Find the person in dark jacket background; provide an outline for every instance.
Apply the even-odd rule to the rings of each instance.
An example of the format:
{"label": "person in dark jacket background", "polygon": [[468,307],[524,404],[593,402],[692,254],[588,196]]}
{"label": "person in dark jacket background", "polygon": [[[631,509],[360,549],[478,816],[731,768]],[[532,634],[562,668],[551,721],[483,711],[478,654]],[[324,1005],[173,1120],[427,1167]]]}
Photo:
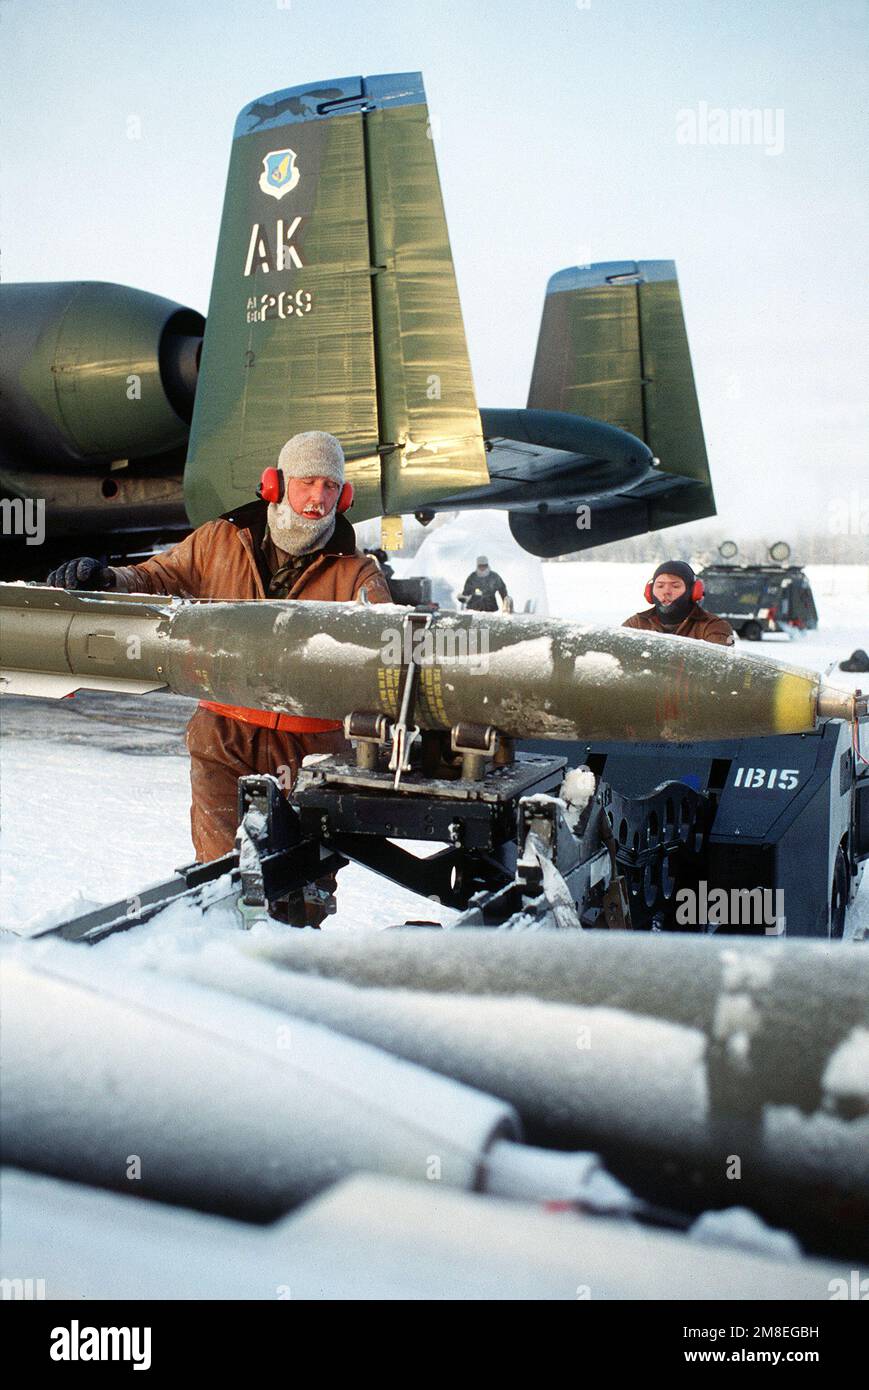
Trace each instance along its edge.
{"label": "person in dark jacket background", "polygon": [[468,576],[458,597],[459,603],[469,610],[493,612],[503,610],[508,612],[509,600],[506,586],[500,575],[489,568],[487,556],[482,555],[477,558],[475,571]]}

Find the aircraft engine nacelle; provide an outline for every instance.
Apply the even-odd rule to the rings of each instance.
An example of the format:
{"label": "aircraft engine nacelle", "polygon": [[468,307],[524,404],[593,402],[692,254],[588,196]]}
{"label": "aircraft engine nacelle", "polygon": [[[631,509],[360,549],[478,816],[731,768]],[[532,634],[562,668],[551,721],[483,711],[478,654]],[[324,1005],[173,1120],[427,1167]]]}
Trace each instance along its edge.
{"label": "aircraft engine nacelle", "polygon": [[0,287],[0,431],[9,454],[23,453],[38,467],[59,468],[156,458],[186,443],[193,406],[204,321],[198,312],[144,291],[104,282],[13,283]]}

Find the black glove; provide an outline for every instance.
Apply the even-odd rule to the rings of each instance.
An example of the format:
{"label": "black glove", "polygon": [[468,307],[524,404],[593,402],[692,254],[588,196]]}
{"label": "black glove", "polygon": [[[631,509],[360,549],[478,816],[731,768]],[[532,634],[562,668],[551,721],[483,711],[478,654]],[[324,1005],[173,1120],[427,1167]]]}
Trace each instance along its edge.
{"label": "black glove", "polygon": [[48,575],[46,582],[48,586],[74,590],[106,590],[115,588],[116,579],[113,571],[94,558],[84,557],[62,564]]}

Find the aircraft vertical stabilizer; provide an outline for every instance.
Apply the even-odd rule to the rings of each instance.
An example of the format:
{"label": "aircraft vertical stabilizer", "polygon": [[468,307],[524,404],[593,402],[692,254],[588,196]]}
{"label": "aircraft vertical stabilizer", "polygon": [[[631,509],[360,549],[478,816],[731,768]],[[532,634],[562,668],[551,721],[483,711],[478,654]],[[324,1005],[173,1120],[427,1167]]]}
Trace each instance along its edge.
{"label": "aircraft vertical stabilizer", "polygon": [[715,515],[715,505],[675,265],[672,261],[610,262],[560,271],[549,280],[528,399],[529,407],[589,416],[628,431],[645,442],[659,461],[656,477],[634,496],[646,511],[645,517],[623,518],[625,530],[614,520],[612,539]]}
{"label": "aircraft vertical stabilizer", "polygon": [[374,274],[373,283],[382,437],[396,446],[383,454],[383,497],[385,513],[409,512],[462,488],[484,485],[489,481],[480,419],[475,397],[423,85],[420,73],[365,79],[365,92],[376,107],[365,118]]}
{"label": "aircraft vertical stabilizer", "polygon": [[474,395],[421,77],[415,74],[343,78],[271,94],[245,106],[236,123],[185,476],[186,504],[194,525],[251,499],[263,468],[274,464],[283,441],[298,431],[322,428],[340,437],[356,493],[353,520],[416,508],[438,495],[488,481],[480,420]]}

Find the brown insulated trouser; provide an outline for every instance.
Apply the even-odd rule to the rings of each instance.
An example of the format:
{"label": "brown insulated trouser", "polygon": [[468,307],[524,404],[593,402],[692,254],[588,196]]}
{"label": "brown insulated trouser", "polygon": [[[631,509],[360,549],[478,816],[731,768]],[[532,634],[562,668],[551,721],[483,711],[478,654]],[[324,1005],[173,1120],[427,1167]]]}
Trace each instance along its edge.
{"label": "brown insulated trouser", "polygon": [[[238,823],[238,777],[252,773],[277,775],[287,791],[294,785],[303,756],[309,753],[342,751],[348,747],[340,731],[317,734],[291,734],[248,724],[198,708],[189,723],[186,736],[189,755],[192,794],[191,829],[197,861],[206,862],[230,852],[234,846]],[[322,884],[333,892],[334,877]]]}

